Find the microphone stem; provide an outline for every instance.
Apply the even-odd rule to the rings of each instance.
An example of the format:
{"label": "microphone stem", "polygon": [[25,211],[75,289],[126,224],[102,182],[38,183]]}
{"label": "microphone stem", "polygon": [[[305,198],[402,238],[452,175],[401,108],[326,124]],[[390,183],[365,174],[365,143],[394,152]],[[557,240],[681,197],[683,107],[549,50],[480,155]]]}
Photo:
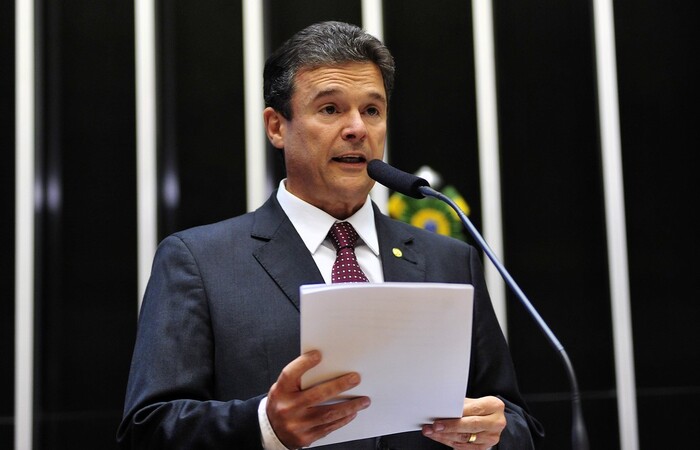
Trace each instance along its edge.
{"label": "microphone stem", "polygon": [[494,253],[490,247],[466,215],[453,200],[428,186],[419,186],[419,190],[423,195],[436,198],[450,205],[458,215],[464,225],[483,251],[492,262],[507,284],[515,294],[530,315],[537,323],[559,355],[563,362],[568,376],[572,394],[572,450],[589,450],[589,444],[582,413],[578,383],[573,366],[565,349],[524,293]]}

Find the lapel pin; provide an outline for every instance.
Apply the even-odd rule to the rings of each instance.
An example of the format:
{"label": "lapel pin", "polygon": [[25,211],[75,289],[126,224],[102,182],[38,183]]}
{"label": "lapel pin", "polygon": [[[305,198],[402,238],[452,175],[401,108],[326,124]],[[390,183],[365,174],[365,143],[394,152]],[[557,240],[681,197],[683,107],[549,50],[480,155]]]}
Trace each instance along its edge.
{"label": "lapel pin", "polygon": [[402,251],[398,248],[393,248],[392,251],[393,255],[398,258],[401,258],[403,254],[402,255]]}

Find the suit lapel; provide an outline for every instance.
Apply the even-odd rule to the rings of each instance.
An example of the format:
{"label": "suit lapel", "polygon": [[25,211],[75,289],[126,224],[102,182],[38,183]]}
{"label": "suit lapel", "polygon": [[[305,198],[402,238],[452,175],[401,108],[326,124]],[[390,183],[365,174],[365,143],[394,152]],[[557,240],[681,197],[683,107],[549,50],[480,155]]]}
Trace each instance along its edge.
{"label": "suit lapel", "polygon": [[324,281],[310,253],[276,199],[276,193],[273,194],[266,203],[255,212],[255,219],[252,232],[252,238],[267,241],[252,253],[264,269],[280,288],[294,305],[299,310],[299,287],[304,284],[322,284]]}
{"label": "suit lapel", "polygon": [[403,226],[384,215],[383,215],[374,204],[375,220],[377,228],[381,258],[384,274],[384,281],[389,282],[422,282],[426,281],[425,266],[425,257],[415,249],[415,237],[411,227]]}
{"label": "suit lapel", "polygon": [[[306,284],[323,284],[324,280],[307,248],[277,201],[274,192],[266,203],[256,211],[251,237],[265,242],[252,253],[262,267],[276,283],[294,305],[299,310],[299,286]],[[426,280],[424,256],[415,250],[415,237],[411,227],[402,225],[382,214],[377,207],[373,204],[380,249],[380,253],[384,274],[384,280],[388,282],[422,282]]]}

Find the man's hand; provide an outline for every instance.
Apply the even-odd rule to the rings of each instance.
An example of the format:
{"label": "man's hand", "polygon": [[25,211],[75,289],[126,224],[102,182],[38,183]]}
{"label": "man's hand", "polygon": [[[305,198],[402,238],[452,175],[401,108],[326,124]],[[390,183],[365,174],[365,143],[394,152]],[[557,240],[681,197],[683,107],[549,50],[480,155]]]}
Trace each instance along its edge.
{"label": "man's hand", "polygon": [[349,373],[304,390],[301,389],[301,375],[321,362],[320,352],[312,351],[302,355],[291,362],[283,369],[278,379],[271,387],[268,396],[266,411],[271,425],[280,441],[288,448],[296,448],[307,446],[353,420],[359,411],[369,407],[370,401],[368,397],[360,397],[336,403],[324,405],[323,403],[335,398],[340,394],[360,384],[360,376],[356,373]]}
{"label": "man's hand", "polygon": [[443,419],[437,420],[432,424],[423,426],[422,431],[425,436],[456,449],[485,450],[499,443],[501,433],[507,424],[504,412],[505,406],[503,402],[496,397],[489,396],[476,399],[465,398],[463,406],[463,417],[459,419]]}

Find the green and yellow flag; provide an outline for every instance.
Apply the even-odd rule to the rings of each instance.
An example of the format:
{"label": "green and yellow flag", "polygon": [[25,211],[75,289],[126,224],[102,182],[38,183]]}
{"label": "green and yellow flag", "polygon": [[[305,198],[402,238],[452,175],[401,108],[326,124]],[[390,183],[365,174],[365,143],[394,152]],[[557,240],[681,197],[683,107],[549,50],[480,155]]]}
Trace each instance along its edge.
{"label": "green and yellow flag", "polygon": [[[456,212],[447,204],[440,200],[430,197],[423,199],[417,199],[395,192],[389,197],[388,208],[391,217],[424,229],[465,241],[464,228]],[[453,200],[465,214],[469,216],[469,205],[453,186],[446,186],[440,190],[446,196]]]}

